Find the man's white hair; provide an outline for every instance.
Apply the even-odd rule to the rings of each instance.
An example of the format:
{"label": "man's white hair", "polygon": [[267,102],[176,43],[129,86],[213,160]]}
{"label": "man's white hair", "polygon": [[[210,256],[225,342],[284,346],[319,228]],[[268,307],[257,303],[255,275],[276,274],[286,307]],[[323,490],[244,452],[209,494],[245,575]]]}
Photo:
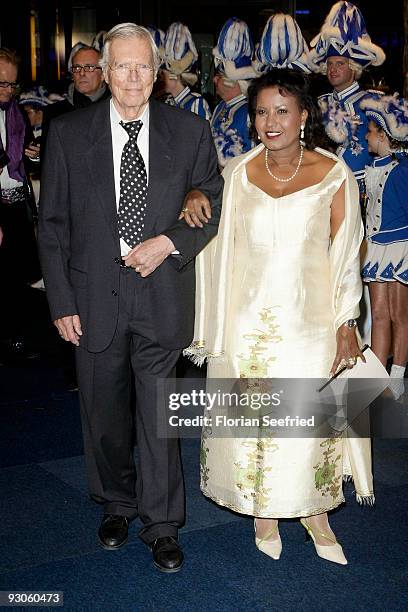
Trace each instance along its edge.
{"label": "man's white hair", "polygon": [[152,53],[155,78],[161,63],[160,54],[152,36],[148,29],[133,23],[122,23],[114,26],[106,35],[104,39],[104,45],[101,59],[99,64],[102,68],[104,75],[107,73],[110,63],[110,47],[113,40],[118,39],[126,39],[137,38],[145,40],[150,45]]}

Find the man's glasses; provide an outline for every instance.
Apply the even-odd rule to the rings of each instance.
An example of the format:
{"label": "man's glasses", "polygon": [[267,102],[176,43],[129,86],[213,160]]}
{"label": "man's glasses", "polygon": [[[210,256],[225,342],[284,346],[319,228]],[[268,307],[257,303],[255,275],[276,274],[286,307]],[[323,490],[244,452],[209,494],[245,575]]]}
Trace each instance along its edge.
{"label": "man's glasses", "polygon": [[14,82],[0,81],[0,88],[5,88],[12,87],[10,88],[15,89],[18,87],[18,83],[16,82]]}
{"label": "man's glasses", "polygon": [[79,73],[83,70],[85,72],[94,72],[95,70],[99,70],[103,69],[100,66],[92,64],[88,64],[84,65],[80,64],[75,64],[74,66],[73,64],[71,69],[72,73]]}
{"label": "man's glasses", "polygon": [[111,71],[118,75],[120,78],[124,78],[133,71],[135,71],[142,77],[149,77],[154,70],[152,66],[144,64],[118,63],[118,64],[109,66]]}

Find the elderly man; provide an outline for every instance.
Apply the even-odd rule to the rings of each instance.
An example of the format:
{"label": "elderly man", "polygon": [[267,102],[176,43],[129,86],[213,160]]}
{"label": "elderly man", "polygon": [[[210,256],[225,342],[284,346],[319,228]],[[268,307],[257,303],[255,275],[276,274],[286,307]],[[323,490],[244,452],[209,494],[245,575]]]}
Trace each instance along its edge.
{"label": "elderly man", "polygon": [[44,143],[48,134],[49,124],[52,119],[62,114],[81,108],[88,106],[95,102],[108,98],[110,96],[110,92],[106,85],[101,67],[99,63],[102,54],[95,48],[79,43],[78,48],[74,48],[68,63],[72,76],[73,81],[68,90],[67,98],[61,101],[48,106],[44,110],[42,129],[42,142]]}
{"label": "elderly man", "polygon": [[[174,572],[180,569],[184,559],[176,537],[184,518],[184,491],[177,439],[157,439],[157,380],[173,376],[180,351],[192,341],[194,316],[194,257],[217,232],[221,204],[222,180],[217,171],[217,159],[208,122],[195,115],[150,99],[160,60],[149,30],[134,24],[118,24],[107,34],[101,64],[113,98],[51,122],[42,177],[39,238],[42,265],[52,318],[62,337],[75,345],[87,471],[91,496],[104,506],[104,516],[98,533],[103,548],[118,549],[128,538],[128,522],[138,515],[144,524],[139,535],[152,550],[154,563],[161,571]],[[212,203],[212,220],[202,228],[194,229],[178,218],[188,190],[200,189]],[[132,422],[135,418],[139,462],[137,477],[133,457]],[[134,415],[131,405],[132,377],[135,385],[136,409]]]}

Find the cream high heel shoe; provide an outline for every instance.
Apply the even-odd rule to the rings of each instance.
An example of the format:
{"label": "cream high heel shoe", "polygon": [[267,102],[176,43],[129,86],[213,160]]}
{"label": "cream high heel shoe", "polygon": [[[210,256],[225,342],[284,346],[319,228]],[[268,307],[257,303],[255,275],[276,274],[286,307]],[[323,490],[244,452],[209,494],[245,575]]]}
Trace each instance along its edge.
{"label": "cream high heel shoe", "polygon": [[316,532],[319,535],[329,541],[332,545],[320,545],[316,543],[316,539],[311,527],[307,524],[306,520],[301,518],[300,522],[307,532],[306,537],[307,540],[312,539],[318,556],[326,560],[343,565],[347,565],[347,560],[344,555],[343,550],[341,546],[336,539],[320,531]]}
{"label": "cream high heel shoe", "polygon": [[[255,542],[258,549],[262,552],[266,554],[275,560],[278,560],[280,557],[282,549],[282,544],[280,536],[278,529],[278,523],[269,531],[266,534],[263,538],[256,538],[256,519],[254,519],[255,538]],[[273,540],[268,540],[269,537],[276,533],[278,534],[278,538]]]}

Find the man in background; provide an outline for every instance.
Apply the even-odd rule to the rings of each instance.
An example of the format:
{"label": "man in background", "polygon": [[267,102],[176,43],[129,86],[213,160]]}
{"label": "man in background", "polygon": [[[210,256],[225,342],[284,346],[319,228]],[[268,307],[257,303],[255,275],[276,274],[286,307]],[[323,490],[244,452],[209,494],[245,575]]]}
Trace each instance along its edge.
{"label": "man in background", "polygon": [[318,97],[327,135],[337,146],[336,152],[352,170],[357,181],[362,195],[361,201],[364,205],[365,184],[364,186],[365,166],[371,164],[371,157],[368,151],[368,145],[365,138],[368,130],[368,120],[365,113],[360,106],[362,100],[373,96],[372,92],[364,90],[358,83],[364,69],[371,65],[378,66],[384,62],[385,54],[380,47],[372,43],[366,29],[364,19],[359,9],[351,3],[343,1],[333,5],[319,33],[311,42],[311,49],[308,55],[308,65],[315,72],[326,74],[333,91]]}
{"label": "man in background", "polygon": [[15,52],[4,48],[0,52],[0,187],[1,191],[0,212],[0,225],[2,237],[0,249],[0,274],[2,290],[2,298],[0,302],[0,336],[6,356],[30,356],[26,344],[26,338],[29,316],[26,309],[28,284],[39,279],[40,274],[34,230],[35,205],[30,188],[29,181],[24,164],[24,149],[32,140],[30,125],[20,109],[15,96],[18,86],[18,58]]}
{"label": "man in background", "polygon": [[76,109],[89,106],[94,103],[109,97],[110,93],[109,89],[106,85],[99,62],[101,58],[101,53],[93,47],[79,43],[74,48],[68,63],[68,68],[71,72],[73,81],[69,87],[66,99],[48,106],[44,111],[42,131],[42,142],[45,143],[48,132],[50,122],[53,118]]}

